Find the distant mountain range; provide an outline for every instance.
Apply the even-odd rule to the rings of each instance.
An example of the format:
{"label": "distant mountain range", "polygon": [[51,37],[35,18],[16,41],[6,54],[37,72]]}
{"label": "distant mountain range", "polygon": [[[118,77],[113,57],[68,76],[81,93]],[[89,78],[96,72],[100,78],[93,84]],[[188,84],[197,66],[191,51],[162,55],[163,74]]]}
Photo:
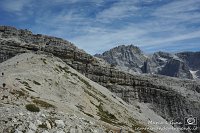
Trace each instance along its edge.
{"label": "distant mountain range", "polygon": [[126,45],[122,45],[117,47],[116,47],[109,50],[101,54],[96,54],[95,56],[103,59],[113,66],[123,71],[130,72],[128,73],[134,74],[138,73],[140,74],[144,73],[153,74],[166,75],[166,76],[182,78],[191,79],[199,79],[200,77],[200,52],[192,52],[170,53],[158,51],[150,55],[147,55],[136,46],[132,45],[124,46]]}

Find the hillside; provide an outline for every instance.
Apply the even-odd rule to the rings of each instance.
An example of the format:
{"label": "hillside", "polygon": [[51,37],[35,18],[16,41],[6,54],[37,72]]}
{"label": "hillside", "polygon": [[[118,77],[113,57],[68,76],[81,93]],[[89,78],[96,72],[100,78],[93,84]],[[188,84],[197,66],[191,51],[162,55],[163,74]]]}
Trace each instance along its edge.
{"label": "hillside", "polygon": [[[10,85],[12,90],[14,81],[22,87],[29,90],[32,96],[36,96],[33,91],[38,91],[43,93],[41,86],[47,88],[55,88],[53,92],[59,96],[52,96],[51,91],[44,91],[49,95],[42,94],[42,101],[44,101],[46,97],[50,99],[48,103],[58,107],[57,109],[63,108],[66,106],[59,106],[60,103],[52,101],[57,99],[62,101],[69,100],[70,106],[66,108],[73,110],[78,108],[84,111],[78,111],[85,116],[89,115],[99,122],[103,121],[119,128],[123,127],[130,130],[141,125],[144,126],[156,127],[159,125],[153,124],[149,125],[148,121],[169,123],[160,126],[168,126],[173,128],[169,130],[175,132],[173,127],[184,127],[185,118],[192,116],[200,120],[200,113],[199,111],[200,105],[199,101],[200,97],[200,85],[198,81],[194,80],[174,78],[166,76],[151,74],[132,74],[122,71],[100,58],[94,57],[79,49],[74,44],[60,38],[37,34],[33,34],[27,30],[19,30],[13,27],[4,26],[0,26],[0,53],[1,71],[5,71],[2,77],[8,76],[7,72],[11,75],[17,71],[20,62],[23,62],[25,67],[21,66],[20,73],[24,73],[27,71],[32,75],[27,79],[21,75],[15,79],[9,78],[5,81],[12,81],[10,82],[5,82],[7,89],[2,88],[2,95],[4,91],[9,94],[1,97],[4,101],[10,93],[6,92]],[[63,82],[58,82],[65,72],[69,72],[70,79],[75,76],[81,81],[86,88],[92,86],[99,91],[99,86],[104,86],[104,90],[97,99],[102,98],[105,104],[96,103],[94,99],[94,104],[85,105],[88,101],[81,98],[78,94],[86,95],[87,91],[84,87],[78,88],[76,93],[72,93],[74,89],[74,81],[73,83],[63,78]],[[80,78],[73,74],[76,69],[78,75],[80,73],[85,76],[84,79],[90,83],[90,85]],[[29,56],[23,53],[33,53],[31,52],[37,53],[37,55],[27,60]],[[172,121],[171,120],[177,121],[183,123],[180,125],[168,124]],[[115,102],[115,98],[120,97],[123,101],[119,102]],[[63,62],[65,65],[57,66],[56,62]],[[133,124],[127,119],[131,117],[135,124]],[[2,122],[3,127],[9,121],[7,120]],[[170,132],[167,130],[158,131],[157,130],[153,132]],[[90,97],[99,96],[95,93],[92,93]],[[159,56],[165,57],[165,53],[159,53]],[[136,50],[135,53],[142,53],[136,48],[132,47]],[[180,67],[182,63],[178,62],[176,66]],[[66,65],[70,69],[68,70],[62,67]],[[64,88],[69,88],[70,92],[66,92]],[[104,114],[98,113],[99,110],[103,110]],[[6,108],[2,107],[4,111],[0,114],[4,114]],[[125,109],[127,110],[127,114],[121,111]],[[200,129],[196,129],[194,132],[198,133]],[[20,57],[18,63],[16,61],[19,55]],[[81,104],[81,106],[73,107],[77,104]],[[116,108],[116,104],[123,107]],[[146,63],[146,67],[142,68],[148,68],[148,63]],[[67,93],[67,97],[61,95]],[[58,85],[60,89],[57,92],[57,87]],[[49,62],[51,62],[52,67],[49,66]],[[3,86],[4,81],[0,80]],[[119,109],[120,114],[116,115]],[[52,77],[49,81],[47,77]],[[29,103],[33,100],[29,98]],[[70,88],[71,84],[73,84],[71,90]],[[108,111],[105,111],[101,108],[104,108]],[[39,55],[39,59],[35,58]],[[76,102],[72,102],[74,98]],[[25,104],[21,108],[24,109]],[[89,111],[88,107],[93,111]],[[7,114],[3,117],[7,118]],[[199,120],[196,124],[200,124]],[[26,72],[26,77],[29,77]],[[59,58],[60,61],[55,60]],[[38,64],[40,67],[36,68]],[[23,57],[18,54],[24,55]],[[38,104],[37,99],[35,102]],[[82,86],[79,83],[78,86]],[[16,102],[19,100],[13,100]],[[115,104],[112,107],[111,104]],[[41,53],[45,55],[40,55]],[[103,115],[103,117],[98,117]]]}
{"label": "hillside", "polygon": [[[136,102],[134,106],[129,106],[119,98],[105,88],[91,81],[67,65],[61,60],[51,55],[26,53],[17,56],[0,64],[0,69],[3,74],[0,78],[0,84],[5,83],[5,87],[1,87],[1,104],[0,111],[1,121],[0,132],[27,131],[25,132],[35,131],[40,132],[44,131],[48,132],[61,131],[69,132],[73,133],[73,129],[80,132],[105,132],[109,130],[118,130],[122,128],[125,131],[133,131],[134,127],[142,127],[144,124],[147,125],[147,119],[165,121],[165,120],[158,116],[143,105]],[[28,108],[28,105],[34,105],[40,109],[35,111],[34,108]],[[153,116],[149,117],[147,113],[151,112]]]}

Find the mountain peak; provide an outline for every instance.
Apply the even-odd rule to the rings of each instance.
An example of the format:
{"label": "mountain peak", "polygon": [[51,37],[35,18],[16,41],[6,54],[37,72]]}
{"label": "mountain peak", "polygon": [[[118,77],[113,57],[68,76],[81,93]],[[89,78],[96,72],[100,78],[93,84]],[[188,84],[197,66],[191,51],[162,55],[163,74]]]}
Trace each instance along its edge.
{"label": "mountain peak", "polygon": [[[146,62],[146,57],[140,49],[140,48],[136,46],[131,44],[132,45],[121,45],[113,48],[107,51],[102,54],[94,55],[97,57],[102,58],[108,62],[110,64],[115,65],[113,66],[118,66],[120,70],[121,69],[127,71],[131,73],[140,73],[141,71],[141,67],[143,64],[145,60]],[[129,69],[132,68],[134,69]]]}
{"label": "mountain peak", "polygon": [[[120,45],[109,50],[109,51],[113,51],[120,52],[123,50],[128,51],[132,51],[132,52],[137,54],[141,54],[142,52],[139,47],[136,46],[132,44],[128,45]],[[105,53],[104,51],[103,55]]]}

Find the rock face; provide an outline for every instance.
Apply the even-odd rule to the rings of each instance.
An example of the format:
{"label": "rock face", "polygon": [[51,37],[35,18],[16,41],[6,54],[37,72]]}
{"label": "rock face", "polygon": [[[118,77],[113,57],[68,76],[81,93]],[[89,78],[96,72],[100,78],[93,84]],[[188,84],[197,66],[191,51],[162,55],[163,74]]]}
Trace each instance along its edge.
{"label": "rock face", "polygon": [[142,72],[141,67],[146,60],[147,59],[143,54],[141,50],[137,47],[132,45],[127,46],[123,45],[116,47],[112,49],[109,51],[104,52],[102,55],[94,55],[105,60],[109,63],[115,66],[121,70],[128,71],[126,72],[133,73],[140,73]]}
{"label": "rock face", "polygon": [[[172,54],[164,52],[157,52],[155,53],[151,56],[146,56],[139,48],[132,45],[127,46],[123,45],[114,48],[101,54],[95,55],[96,56],[105,60],[109,63],[114,65],[117,68],[123,71],[128,72],[133,74],[136,73],[151,73],[164,75],[174,77],[192,79],[196,77],[197,79],[198,77],[197,73],[200,70],[199,65],[200,67],[199,54],[198,52],[195,53],[191,52]],[[194,77],[191,71],[195,71],[196,75]]]}
{"label": "rock face", "polygon": [[145,73],[151,73],[151,67],[150,69],[148,58],[144,63],[142,67],[141,68],[142,72]]}
{"label": "rock face", "polygon": [[196,78],[200,78],[200,52],[183,52],[181,53],[177,53],[176,55],[184,61],[189,66],[190,70],[195,71],[196,77]]}
{"label": "rock face", "polygon": [[[148,104],[151,109],[158,114],[168,121],[175,120],[179,119],[184,124],[184,118],[190,115],[200,118],[200,113],[199,109],[200,105],[199,101],[200,97],[200,86],[197,81],[187,80],[181,80],[176,78],[172,78],[164,76],[148,75],[134,75],[127,73],[118,70],[113,67],[106,66],[102,66],[98,60],[92,56],[82,51],[77,48],[72,44],[66,41],[51,37],[40,35],[39,40],[43,40],[38,43],[33,40],[29,42],[24,41],[23,37],[18,36],[15,34],[22,31],[20,30],[13,29],[14,31],[9,31],[4,26],[4,30],[0,30],[1,39],[0,42],[0,53],[2,61],[7,59],[17,54],[24,52],[36,51],[48,54],[51,53],[56,56],[62,59],[66,63],[90,79],[104,86],[111,91],[128,103],[128,104],[133,105],[135,101],[139,101],[139,103],[143,103]],[[30,38],[33,38],[38,35],[28,34],[26,32],[24,36],[31,36]],[[128,54],[130,55],[124,54],[118,56],[123,58],[131,55],[131,53]],[[168,62],[162,59],[161,63],[162,65]],[[138,68],[144,64],[145,59],[141,64]],[[199,128],[198,131],[193,132],[199,133]],[[178,66],[181,65],[177,62]],[[45,40],[49,40],[48,43]],[[140,54],[139,50],[137,53]],[[122,52],[124,49],[122,47]],[[125,60],[128,62],[128,60],[124,59]],[[13,32],[15,33],[13,36]]]}
{"label": "rock face", "polygon": [[185,63],[179,60],[175,59],[170,59],[162,69],[159,73],[159,74],[164,75],[170,76],[173,77],[187,78],[191,79],[193,78],[191,72],[190,74],[189,67]]}

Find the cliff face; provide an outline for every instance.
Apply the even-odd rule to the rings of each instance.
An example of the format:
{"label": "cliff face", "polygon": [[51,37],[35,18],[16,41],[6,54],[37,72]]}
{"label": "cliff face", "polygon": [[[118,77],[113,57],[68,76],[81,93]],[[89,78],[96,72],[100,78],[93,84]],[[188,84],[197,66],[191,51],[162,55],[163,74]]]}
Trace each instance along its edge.
{"label": "cliff face", "polygon": [[74,45],[67,41],[57,38],[40,35],[32,35],[29,31],[19,30],[14,29],[16,28],[5,27],[1,27],[0,34],[0,54],[1,62],[17,54],[26,52],[30,51],[34,51],[47,53],[51,53],[56,56],[60,58],[69,65],[75,69],[83,74],[90,79],[106,87],[111,91],[115,93],[125,101],[131,105],[135,100],[141,102],[148,103],[153,110],[158,114],[167,120],[174,120],[178,119],[182,122],[184,122],[184,117],[187,117],[188,115],[192,115],[200,119],[200,110],[199,112],[200,104],[199,100],[200,98],[200,85],[198,82],[190,80],[182,80],[163,76],[147,75],[133,75],[117,70],[112,67],[105,67],[100,64],[94,57],[78,49]]}
{"label": "cliff face", "polygon": [[185,63],[186,61],[186,64],[190,67],[192,72],[194,72],[194,73],[196,77],[196,78],[200,78],[200,52],[183,52],[181,53],[177,53],[177,56],[183,60]]}
{"label": "cliff face", "polygon": [[191,72],[190,74],[189,67],[185,63],[179,60],[175,59],[170,59],[162,69],[159,73],[159,74],[164,75],[170,76],[173,77],[187,78],[191,79],[193,78]]}
{"label": "cliff face", "polygon": [[142,52],[138,47],[131,45],[127,46],[123,45],[121,45],[103,53],[102,55],[98,54],[94,56],[101,58],[102,58],[108,62],[109,63],[117,67],[118,69],[123,70],[130,73],[140,73],[142,72],[141,68],[143,65],[145,60],[147,59],[146,56],[144,56]]}
{"label": "cliff face", "polygon": [[114,64],[116,68],[120,69],[120,70],[134,74],[135,73],[151,73],[169,76],[174,77],[190,79],[194,79],[198,78],[197,72],[200,70],[199,65],[200,67],[199,54],[197,53],[189,52],[173,54],[164,52],[157,52],[153,54],[148,56],[143,53],[138,47],[132,45],[124,46],[126,45],[122,45],[117,47],[111,49],[111,50],[107,51],[102,54],[94,55],[100,58],[102,58],[106,61],[111,64]]}

